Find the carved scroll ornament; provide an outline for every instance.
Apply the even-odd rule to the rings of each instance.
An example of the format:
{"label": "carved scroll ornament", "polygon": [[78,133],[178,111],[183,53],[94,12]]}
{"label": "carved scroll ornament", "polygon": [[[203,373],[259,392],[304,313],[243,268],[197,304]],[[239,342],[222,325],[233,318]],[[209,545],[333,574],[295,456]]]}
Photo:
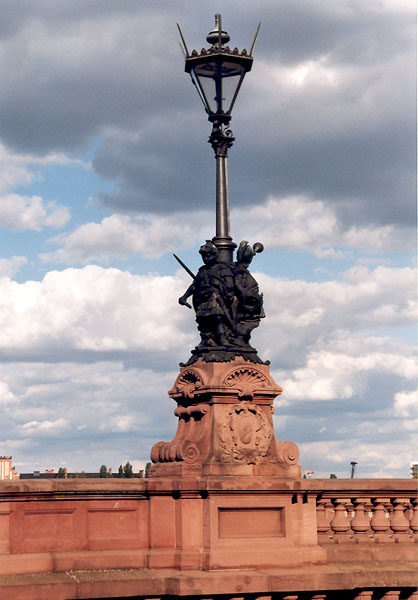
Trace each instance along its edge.
{"label": "carved scroll ornament", "polygon": [[204,404],[197,404],[186,407],[178,406],[174,411],[179,420],[177,432],[175,438],[170,442],[165,442],[161,441],[154,445],[151,451],[151,459],[154,463],[177,462],[184,462],[187,464],[194,464],[203,460],[204,436],[204,430],[199,426],[203,417],[209,411],[209,407]]}

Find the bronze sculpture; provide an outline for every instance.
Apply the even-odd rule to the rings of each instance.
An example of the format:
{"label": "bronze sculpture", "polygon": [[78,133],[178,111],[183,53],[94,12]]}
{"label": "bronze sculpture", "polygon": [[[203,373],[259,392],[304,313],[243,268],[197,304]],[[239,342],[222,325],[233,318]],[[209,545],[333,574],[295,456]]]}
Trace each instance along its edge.
{"label": "bronze sculpture", "polygon": [[253,362],[260,362],[253,347],[249,343],[252,330],[258,326],[261,318],[265,316],[263,308],[263,296],[259,292],[258,284],[247,268],[255,255],[263,250],[262,244],[258,243],[251,247],[247,241],[242,241],[238,249],[236,262],[219,262],[218,249],[210,239],[199,249],[204,265],[200,267],[196,276],[179,260],[193,278],[193,282],[179,300],[179,304],[192,308],[187,300],[191,295],[201,341],[193,351],[192,363],[198,355],[209,361],[218,361],[231,360],[237,355],[242,355]]}

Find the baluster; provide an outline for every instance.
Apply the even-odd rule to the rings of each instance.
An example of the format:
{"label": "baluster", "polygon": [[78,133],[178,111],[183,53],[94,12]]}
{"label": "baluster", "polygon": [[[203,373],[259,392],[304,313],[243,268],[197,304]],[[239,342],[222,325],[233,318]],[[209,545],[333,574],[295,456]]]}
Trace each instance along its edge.
{"label": "baluster", "polygon": [[381,600],[399,600],[400,594],[400,590],[390,590],[383,595]]}
{"label": "baluster", "polygon": [[369,522],[369,527],[368,534],[369,532],[369,537],[373,537],[373,531],[371,528],[371,521],[373,516],[372,507],[373,509],[373,504],[370,498],[369,498],[365,506],[366,515]]}
{"label": "baluster", "polygon": [[[328,521],[329,525],[333,519],[335,515],[335,509],[333,504],[331,500],[329,498],[328,501],[325,506],[325,516]],[[331,533],[331,528],[330,531]]]}
{"label": "baluster", "polygon": [[418,534],[418,499],[414,498],[412,501],[412,514],[410,522],[410,527],[415,538]]}
{"label": "baluster", "polygon": [[335,499],[335,514],[330,524],[332,531],[336,534],[342,535],[346,534],[348,539],[347,533],[350,529],[350,523],[346,513],[347,506],[349,503],[349,499]]}
{"label": "baluster", "polygon": [[328,500],[321,499],[317,503],[317,531],[319,535],[323,535],[327,534],[331,532],[330,527],[330,522],[327,516],[326,511],[326,505],[328,504]]}
{"label": "baluster", "polygon": [[[388,501],[385,506],[388,515],[388,519],[390,527],[391,527],[392,520],[394,516],[394,508],[392,503],[392,499],[388,499]],[[390,530],[389,532],[388,532],[391,538],[393,535],[393,533],[391,529]]]}
{"label": "baluster", "polygon": [[372,507],[373,514],[370,525],[371,525],[371,528],[375,534],[386,534],[389,532],[390,526],[389,520],[386,516],[386,503],[391,501],[387,498],[376,498],[374,501],[375,505],[373,509]]}
{"label": "baluster", "polygon": [[356,536],[364,536],[369,531],[370,525],[370,521],[368,516],[365,511],[365,505],[370,502],[370,498],[356,498],[354,501],[355,513],[354,517],[351,521],[351,528],[354,532]]}
{"label": "baluster", "polygon": [[391,520],[391,527],[392,531],[396,534],[406,534],[409,529],[409,522],[405,516],[405,509],[406,499],[400,498],[394,498],[393,503],[394,507],[393,516]]}

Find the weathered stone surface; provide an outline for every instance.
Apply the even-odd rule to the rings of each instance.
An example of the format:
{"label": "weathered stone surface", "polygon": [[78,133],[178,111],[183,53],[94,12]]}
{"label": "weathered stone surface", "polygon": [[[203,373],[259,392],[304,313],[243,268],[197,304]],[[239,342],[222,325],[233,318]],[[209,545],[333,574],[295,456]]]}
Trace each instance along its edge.
{"label": "weathered stone surface", "polygon": [[159,442],[152,448],[151,457],[154,464],[150,471],[151,477],[193,474],[200,475],[261,475],[300,478],[302,470],[298,464],[299,452],[295,443],[278,441],[274,435],[272,416],[273,402],[282,390],[271,377],[268,365],[250,363],[241,357],[226,363],[215,362],[209,364],[201,358],[192,366],[182,368],[169,394],[178,403],[174,413],[179,419],[177,433],[171,442]]}
{"label": "weathered stone surface", "polygon": [[[365,589],[403,589],[405,599],[417,583],[416,568],[417,547],[411,525],[416,498],[415,482],[411,480],[307,480],[276,477],[275,476],[190,476],[126,480],[71,480],[11,481],[0,485],[1,540],[3,552],[0,556],[0,599],[56,600],[74,598],[184,595],[192,597],[256,593],[262,595],[277,592]],[[367,541],[355,543],[355,530],[351,529],[342,537],[328,536],[326,541],[318,535],[317,506],[343,498],[369,501],[374,507],[381,503],[388,507],[402,505],[410,525],[409,531],[399,534],[393,531],[386,535],[368,533]]]}

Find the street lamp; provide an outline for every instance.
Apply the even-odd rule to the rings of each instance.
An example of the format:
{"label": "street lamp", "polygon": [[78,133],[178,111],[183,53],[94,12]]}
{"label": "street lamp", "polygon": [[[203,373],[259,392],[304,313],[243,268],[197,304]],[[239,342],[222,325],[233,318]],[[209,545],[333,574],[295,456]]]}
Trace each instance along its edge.
{"label": "street lamp", "polygon": [[209,120],[212,124],[212,130],[209,140],[214,150],[216,159],[216,234],[213,241],[218,250],[219,262],[233,262],[233,251],[236,247],[230,234],[230,226],[227,163],[228,150],[232,145],[235,139],[229,127],[231,112],[246,73],[251,70],[253,59],[252,54],[260,25],[258,26],[249,54],[244,48],[240,53],[237,48],[231,49],[227,45],[231,37],[222,28],[221,14],[215,14],[215,27],[207,36],[207,42],[211,45],[209,49],[202,48],[200,54],[195,50],[189,52],[179,25],[177,25],[183,43],[185,62],[185,71],[189,73],[201,99]]}

